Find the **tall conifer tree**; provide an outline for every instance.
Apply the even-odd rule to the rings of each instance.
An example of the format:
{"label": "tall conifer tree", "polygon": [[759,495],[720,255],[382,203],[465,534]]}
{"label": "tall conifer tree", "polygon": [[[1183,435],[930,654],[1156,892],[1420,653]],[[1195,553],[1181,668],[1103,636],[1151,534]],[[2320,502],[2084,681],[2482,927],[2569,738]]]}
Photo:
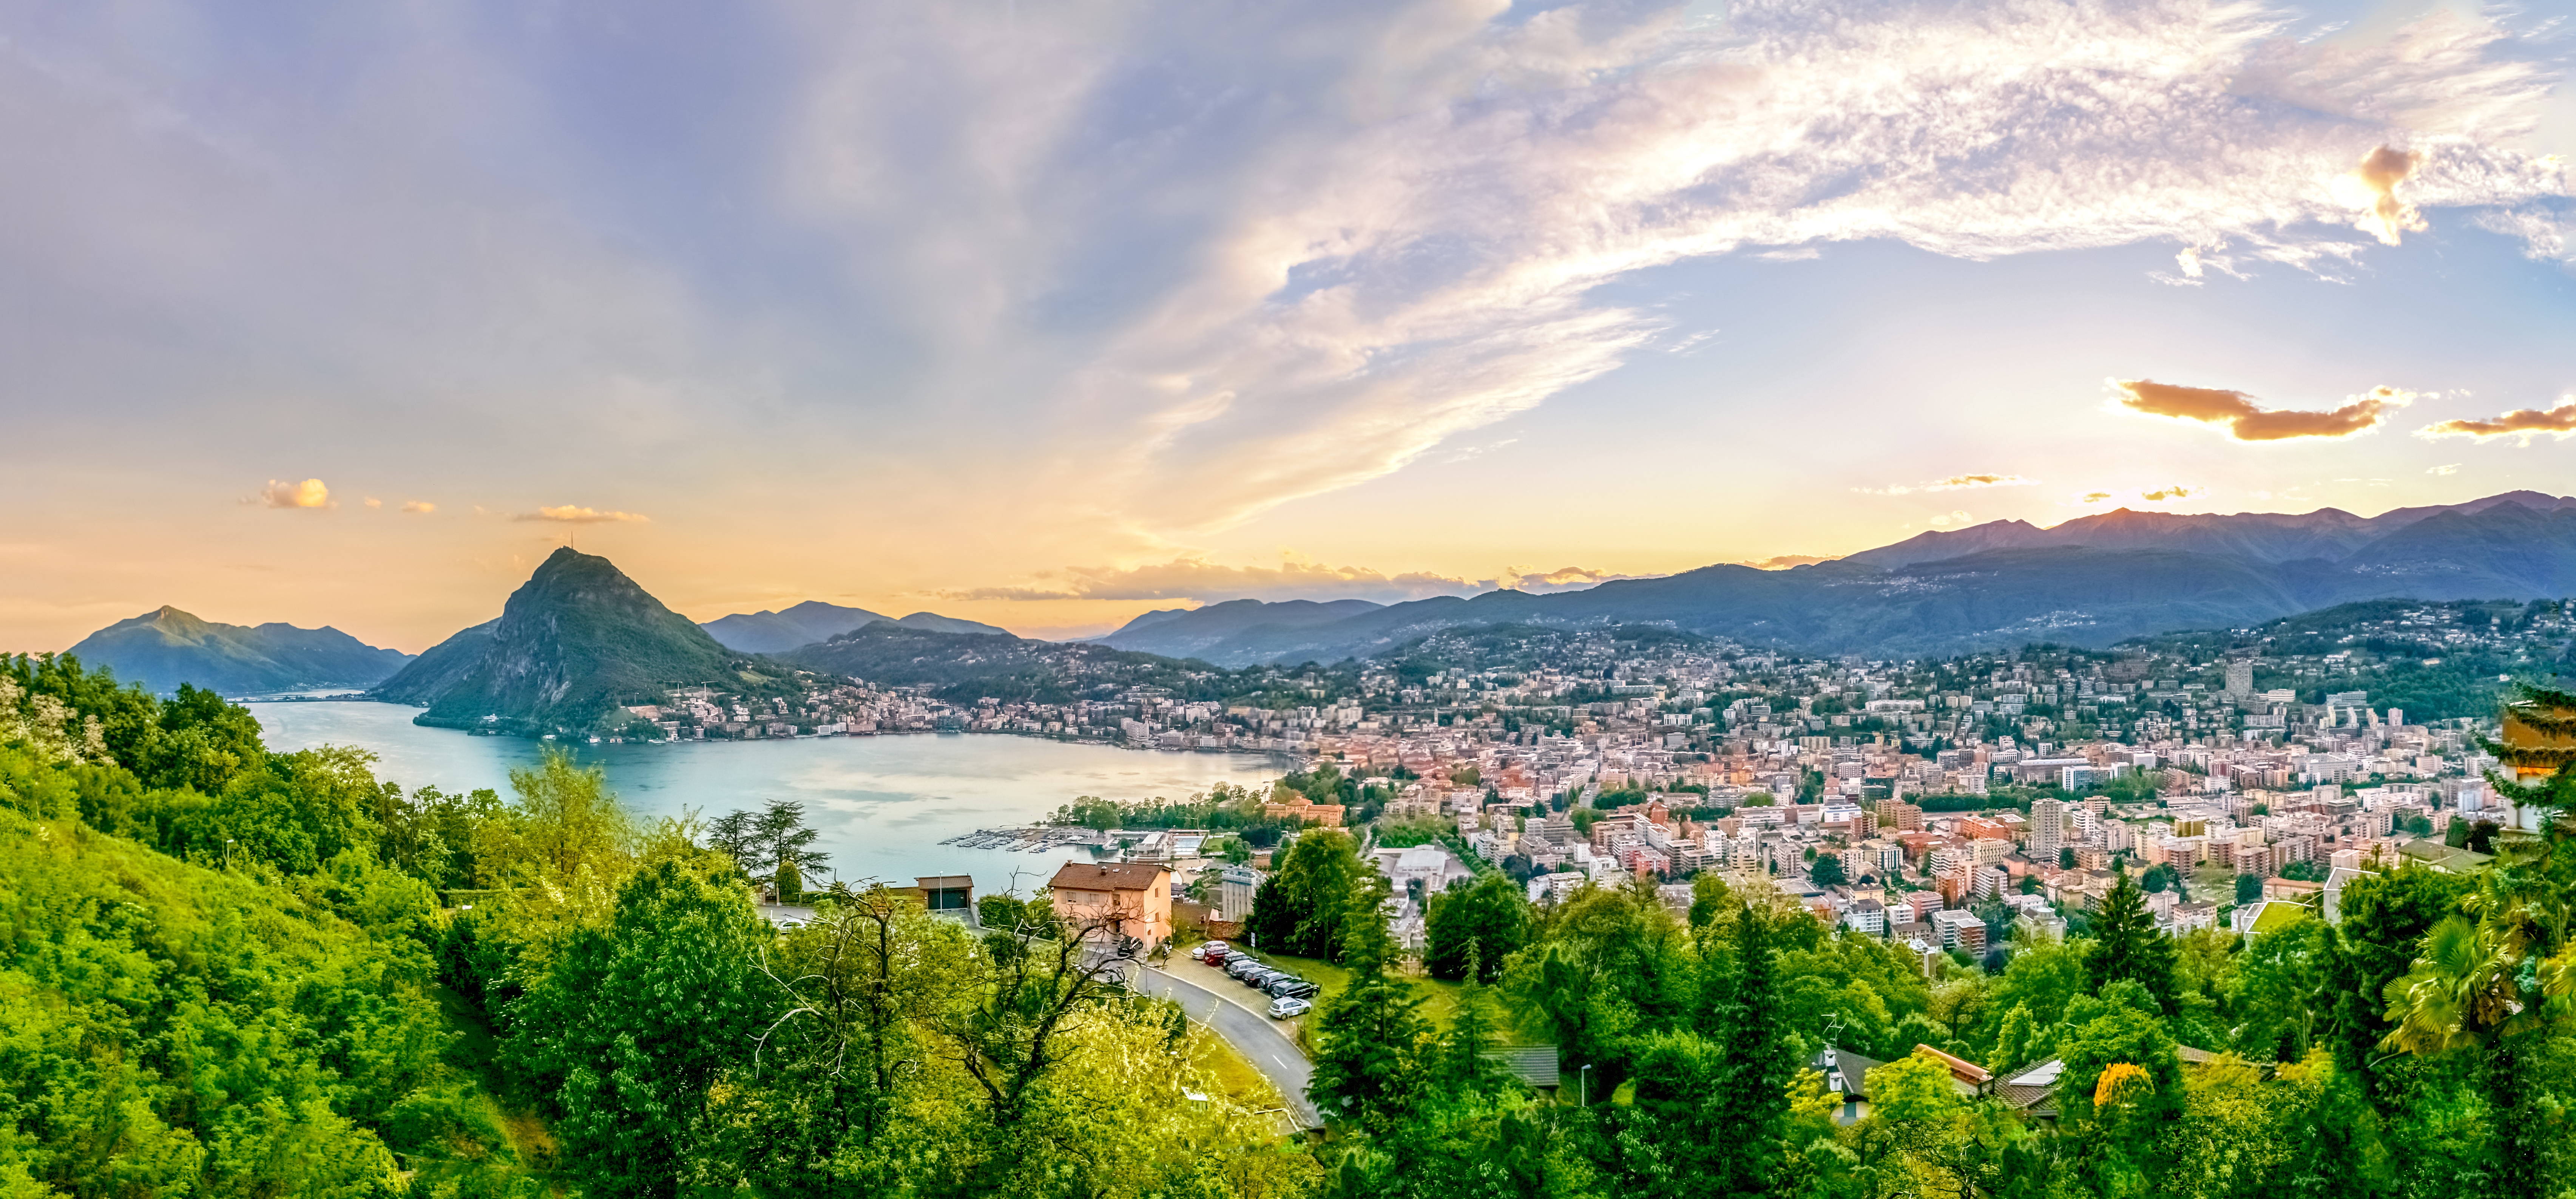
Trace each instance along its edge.
{"label": "tall conifer tree", "polygon": [[2134,880],[2122,869],[2093,924],[2095,944],[2086,964],[2092,991],[2097,994],[2110,983],[2122,979],[2136,980],[2153,995],[2165,1015],[2173,1014],[2176,1002],[2176,952],[2172,939],[2159,931]]}

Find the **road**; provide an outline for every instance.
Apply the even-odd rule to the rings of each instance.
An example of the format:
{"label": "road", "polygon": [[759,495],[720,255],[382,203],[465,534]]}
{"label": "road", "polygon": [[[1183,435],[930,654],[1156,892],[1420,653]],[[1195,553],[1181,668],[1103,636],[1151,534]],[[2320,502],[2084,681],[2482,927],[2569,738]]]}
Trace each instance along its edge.
{"label": "road", "polygon": [[1321,1128],[1321,1123],[1307,1096],[1312,1066],[1293,1042],[1271,1021],[1196,984],[1149,967],[1138,970],[1135,985],[1143,992],[1176,1000],[1192,1016],[1215,1030],[1280,1091],[1301,1129]]}

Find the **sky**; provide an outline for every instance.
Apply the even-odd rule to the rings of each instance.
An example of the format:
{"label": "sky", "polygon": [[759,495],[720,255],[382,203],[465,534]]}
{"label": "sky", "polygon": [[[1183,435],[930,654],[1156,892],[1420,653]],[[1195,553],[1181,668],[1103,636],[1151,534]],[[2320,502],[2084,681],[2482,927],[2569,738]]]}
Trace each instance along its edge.
{"label": "sky", "polygon": [[1098,634],[1141,612],[1242,597],[1409,599],[1829,556],[1994,519],[2053,524],[2093,512],[2378,511],[2515,490],[2576,491],[2576,89],[2566,85],[2576,5],[2003,0],[1631,3],[1141,0],[772,3],[0,4],[0,650],[45,651],[166,603],[224,623],[326,625],[413,653],[487,618],[555,545],[607,555],[670,606],[700,620],[816,599],[898,614],[931,609],[1049,638]]}

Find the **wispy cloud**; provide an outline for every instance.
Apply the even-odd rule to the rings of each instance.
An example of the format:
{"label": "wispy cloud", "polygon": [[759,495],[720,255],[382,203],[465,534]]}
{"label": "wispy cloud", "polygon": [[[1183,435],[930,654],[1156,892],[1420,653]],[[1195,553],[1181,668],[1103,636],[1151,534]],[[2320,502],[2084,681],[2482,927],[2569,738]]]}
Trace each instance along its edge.
{"label": "wispy cloud", "polygon": [[1483,579],[1427,572],[1388,573],[1368,567],[1340,566],[1290,559],[1275,567],[1226,566],[1199,558],[1180,558],[1167,562],[1131,567],[1070,568],[1049,573],[1028,584],[940,591],[940,598],[959,600],[1193,600],[1208,602],[1245,598],[1271,600],[1356,598],[1388,602],[1507,589],[1547,592],[1578,589],[1617,579],[1645,577],[1580,567],[1566,567],[1545,571],[1515,566]]}
{"label": "wispy cloud", "polygon": [[586,507],[565,505],[541,507],[535,512],[513,515],[512,520],[527,522],[549,522],[571,524],[622,523],[645,523],[650,519],[643,515],[611,510],[604,511]]}
{"label": "wispy cloud", "polygon": [[2428,468],[2425,473],[2440,476],[2447,476],[2455,474],[2461,464],[2454,463],[2450,464],[2441,464]]}
{"label": "wispy cloud", "polygon": [[2392,412],[2416,399],[2416,394],[2382,386],[2329,411],[2267,410],[2242,391],[2173,385],[2144,380],[2111,380],[2120,407],[2141,414],[2199,422],[2225,428],[2240,441],[2272,441],[2308,437],[2339,438],[2368,432],[2384,424]]}
{"label": "wispy cloud", "polygon": [[1854,488],[1864,494],[1904,495],[1919,492],[1938,492],[1999,487],[2033,486],[2039,481],[2012,474],[1980,473],[1955,475],[1921,484],[1893,484],[1879,488]]}
{"label": "wispy cloud", "polygon": [[[1655,313],[1598,302],[1603,282],[1663,263],[1733,253],[1793,253],[1875,238],[1967,259],[2168,239],[2195,248],[2195,262],[2268,261],[2311,271],[2341,271],[2371,244],[2352,240],[2356,156],[2369,146],[2409,146],[2402,174],[2380,157],[2368,178],[2418,212],[2565,194],[2564,171],[2497,140],[2546,96],[2548,72],[2492,52],[2510,37],[2481,21],[2430,21],[2365,52],[2287,44],[2261,9],[2231,4],[2047,7],[1851,1],[1735,4],[1724,21],[1686,28],[1568,7],[1491,23],[1457,9],[1409,14],[1405,36],[1371,39],[1370,87],[1338,111],[1367,118],[1245,161],[1238,194],[1255,198],[1214,232],[1197,270],[1124,330],[1078,386],[1085,412],[1124,412],[1113,452],[1080,459],[1101,514],[1147,539],[1184,543],[1291,501],[1401,470],[1443,443],[1610,371],[1665,332]],[[2247,439],[2345,435],[2377,421],[2250,413],[2228,423]]]}
{"label": "wispy cloud", "polygon": [[1932,527],[1945,529],[1964,527],[1975,523],[1974,517],[1968,512],[1961,510],[1955,510],[1949,513],[1932,517],[1927,521]]}
{"label": "wispy cloud", "polygon": [[428,501],[415,500],[405,502],[401,508],[402,512],[420,514],[431,514],[437,510],[437,504]]}
{"label": "wispy cloud", "polygon": [[1782,570],[1804,565],[1811,565],[1838,560],[1842,555],[1810,555],[1790,554],[1755,560],[1751,559],[1743,560],[1737,564],[1764,570]]}
{"label": "wispy cloud", "polygon": [[2567,402],[2549,410],[2519,409],[2488,419],[2455,419],[2439,422],[2419,430],[2417,435],[2430,439],[2465,437],[2486,440],[2516,436],[2527,446],[2534,437],[2547,433],[2561,440],[2576,433],[2576,397],[2570,397]]}
{"label": "wispy cloud", "polygon": [[270,480],[254,499],[270,508],[291,509],[320,509],[334,506],[327,486],[319,478],[309,478],[300,482]]}
{"label": "wispy cloud", "polygon": [[2190,497],[2200,493],[2200,489],[2177,485],[2140,492],[2140,499],[2152,502],[2159,502]]}

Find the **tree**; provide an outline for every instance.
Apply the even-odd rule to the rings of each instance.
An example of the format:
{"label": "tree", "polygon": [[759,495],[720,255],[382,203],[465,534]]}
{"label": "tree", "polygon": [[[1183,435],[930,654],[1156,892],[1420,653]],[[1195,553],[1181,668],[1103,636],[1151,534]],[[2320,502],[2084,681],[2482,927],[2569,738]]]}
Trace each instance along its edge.
{"label": "tree", "polygon": [[1718,1160],[1710,1180],[1714,1194],[1748,1197],[1766,1194],[1778,1159],[1779,1141],[1788,1113],[1787,1087],[1798,1066],[1791,1056],[1789,1031],[1780,1019],[1774,944],[1778,935],[1770,913],[1748,903],[1737,911],[1733,977],[1719,1021],[1723,1056],[1714,1082],[1711,1125],[1738,1139]]}
{"label": "tree", "polygon": [[2250,873],[2241,873],[2237,878],[2235,884],[2235,902],[2239,904],[2249,904],[2260,900],[2263,894],[2264,882],[2261,876]]}
{"label": "tree", "polygon": [[2086,966],[2092,988],[2097,992],[2116,980],[2129,979],[2143,985],[2164,1014],[2174,1013],[2176,1000],[2175,949],[2171,938],[2157,930],[2142,895],[2125,870],[2120,872],[2093,923],[2094,944]]}
{"label": "tree", "polygon": [[610,926],[580,931],[540,987],[515,1006],[513,1022],[526,1031],[538,1060],[561,1080],[561,1116],[554,1128],[590,1193],[605,1196],[676,1196],[713,1137],[708,1091],[725,1072],[747,1059],[761,1009],[751,993],[753,955],[769,934],[741,888],[719,864],[700,859],[661,861],[620,886]]}
{"label": "tree", "polygon": [[1347,833],[1332,829],[1313,829],[1302,833],[1280,861],[1276,870],[1255,892],[1253,910],[1247,922],[1258,946],[1269,951],[1329,959],[1339,954],[1343,935],[1354,909],[1350,899],[1362,889],[1362,880],[1376,875],[1358,856],[1356,841]]}
{"label": "tree", "polygon": [[2384,874],[2355,877],[2344,884],[2339,903],[2340,922],[2327,931],[2325,996],[2331,996],[2322,1033],[2334,1055],[2338,1074],[2352,1078],[2374,1101],[2390,1098],[2387,1080],[2374,1064],[2387,1052],[2379,1047],[2396,1022],[2387,1015],[2386,987],[2410,970],[2420,943],[2438,922],[2458,912],[2473,883],[2466,876],[2437,872],[2410,862]]}
{"label": "tree", "polygon": [[1844,885],[1847,881],[1842,863],[1838,855],[1820,855],[1810,866],[1809,879],[1818,886],[1831,887]]}
{"label": "tree", "polygon": [[1489,982],[1502,971],[1505,958],[1521,949],[1526,940],[1529,921],[1528,903],[1522,890],[1507,875],[1492,873],[1431,897],[1425,909],[1425,965],[1434,977],[1453,981],[1477,973],[1477,982]]}
{"label": "tree", "polygon": [[1324,1003],[1315,1023],[1316,1056],[1309,1087],[1310,1100],[1327,1119],[1352,1122],[1367,1132],[1382,1132],[1402,1119],[1427,1082],[1429,1024],[1417,1011],[1425,1000],[1386,972],[1396,952],[1378,913],[1379,888],[1369,888],[1345,900],[1351,912],[1341,956],[1354,972],[1349,983]]}
{"label": "tree", "polygon": [[930,917],[917,902],[878,886],[860,894],[837,890],[813,921],[787,935],[773,955],[763,955],[760,975],[783,1010],[758,1032],[740,1111],[753,1136],[746,1138],[745,1171],[765,1193],[818,1193],[839,1185],[864,1190],[891,1190],[890,1168],[871,1152],[896,1125],[900,1087],[927,1067],[934,1047],[918,1030],[948,1017],[967,1001],[980,974],[972,940],[959,924]]}

